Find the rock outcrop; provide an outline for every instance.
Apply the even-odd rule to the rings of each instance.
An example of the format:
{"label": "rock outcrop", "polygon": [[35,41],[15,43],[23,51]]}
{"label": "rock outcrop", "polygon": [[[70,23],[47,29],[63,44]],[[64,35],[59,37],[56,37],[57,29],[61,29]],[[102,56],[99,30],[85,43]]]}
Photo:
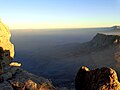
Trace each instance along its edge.
{"label": "rock outcrop", "polygon": [[120,84],[118,80],[117,74],[116,74],[115,70],[114,70],[110,68],[104,67],[100,69],[91,70],[91,71],[86,67],[82,66],[84,67],[81,67],[77,74],[76,78],[75,79],[75,86],[76,90],[120,90]]}
{"label": "rock outcrop", "polygon": [[26,71],[20,68],[21,64],[22,63],[12,62],[12,59],[14,59],[14,46],[10,41],[10,39],[11,35],[9,30],[7,26],[5,26],[0,20],[0,90],[55,90],[54,86],[53,86],[49,80],[42,77],[39,77],[30,73],[29,73]]}
{"label": "rock outcrop", "polygon": [[120,30],[120,26],[114,26],[113,25],[112,30]]}
{"label": "rock outcrop", "polygon": [[92,48],[96,48],[94,47],[99,48],[107,47],[112,45],[116,45],[120,43],[120,36],[118,35],[110,35],[99,33],[89,42],[89,43],[91,47]]}
{"label": "rock outcrop", "polygon": [[0,47],[2,47],[4,51],[7,50],[9,50],[10,54],[10,57],[13,58],[14,58],[14,46],[10,41],[11,34],[9,28],[4,24],[0,21]]}

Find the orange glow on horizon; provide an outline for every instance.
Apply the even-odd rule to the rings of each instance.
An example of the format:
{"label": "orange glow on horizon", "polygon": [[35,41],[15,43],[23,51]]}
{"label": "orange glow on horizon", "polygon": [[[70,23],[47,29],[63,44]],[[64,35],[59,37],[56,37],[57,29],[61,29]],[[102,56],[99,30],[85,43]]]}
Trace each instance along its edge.
{"label": "orange glow on horizon", "polygon": [[99,23],[94,22],[90,23],[91,22],[82,22],[84,23],[80,22],[74,22],[70,23],[72,22],[66,23],[67,22],[63,23],[47,23],[43,22],[45,23],[34,22],[30,23],[32,22],[26,23],[28,22],[21,23],[23,22],[15,22],[17,23],[12,22],[8,22],[1,20],[11,29],[52,29],[67,28],[91,28],[106,27],[111,27],[115,25],[119,25],[118,26],[120,25],[119,21],[118,23],[114,23],[108,22],[110,23],[106,22],[102,23],[104,22],[97,22]]}

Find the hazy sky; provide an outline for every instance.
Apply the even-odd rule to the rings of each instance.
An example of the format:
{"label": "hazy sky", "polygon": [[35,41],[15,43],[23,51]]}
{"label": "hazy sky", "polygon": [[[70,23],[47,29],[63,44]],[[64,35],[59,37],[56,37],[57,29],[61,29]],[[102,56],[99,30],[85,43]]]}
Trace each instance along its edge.
{"label": "hazy sky", "polygon": [[5,23],[11,28],[53,28],[73,28],[94,27],[105,27],[115,25],[120,25],[120,0],[0,0],[0,17],[4,23]]}

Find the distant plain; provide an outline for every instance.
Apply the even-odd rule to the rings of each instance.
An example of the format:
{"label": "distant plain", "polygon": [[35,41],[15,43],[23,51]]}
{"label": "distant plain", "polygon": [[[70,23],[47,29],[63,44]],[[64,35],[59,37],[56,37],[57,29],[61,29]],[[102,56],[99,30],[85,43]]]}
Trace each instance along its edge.
{"label": "distant plain", "polygon": [[[10,40],[14,43],[15,47],[15,52],[16,52],[15,56],[15,60],[19,61],[22,63],[22,67],[26,70],[37,75],[45,77],[55,82],[52,82],[58,86],[66,86],[66,87],[70,85],[72,87],[74,80],[75,75],[77,72],[80,66],[81,66],[84,64],[83,62],[78,60],[76,61],[75,61],[71,58],[61,57],[57,57],[60,55],[56,55],[58,54],[55,52],[61,48],[58,47],[67,46],[68,44],[68,47],[72,45],[78,45],[85,42],[89,41],[99,32],[103,32],[111,30],[108,28],[90,28],[84,29],[84,28],[82,29],[55,29],[51,30],[47,29],[40,30],[36,29],[32,29],[24,30],[25,29],[17,30],[11,30],[12,34],[12,39]],[[52,53],[56,53],[56,54],[50,54]]]}

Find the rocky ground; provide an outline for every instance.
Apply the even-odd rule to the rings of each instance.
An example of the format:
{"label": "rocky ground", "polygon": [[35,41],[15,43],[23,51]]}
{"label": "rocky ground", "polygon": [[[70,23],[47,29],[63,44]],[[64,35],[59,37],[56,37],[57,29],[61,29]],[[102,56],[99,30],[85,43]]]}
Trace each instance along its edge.
{"label": "rocky ground", "polygon": [[8,70],[6,73],[0,75],[0,90],[55,90],[55,89],[49,80],[42,77],[39,77],[30,73],[28,73],[28,72],[24,70],[19,67],[7,67],[7,71]]}

